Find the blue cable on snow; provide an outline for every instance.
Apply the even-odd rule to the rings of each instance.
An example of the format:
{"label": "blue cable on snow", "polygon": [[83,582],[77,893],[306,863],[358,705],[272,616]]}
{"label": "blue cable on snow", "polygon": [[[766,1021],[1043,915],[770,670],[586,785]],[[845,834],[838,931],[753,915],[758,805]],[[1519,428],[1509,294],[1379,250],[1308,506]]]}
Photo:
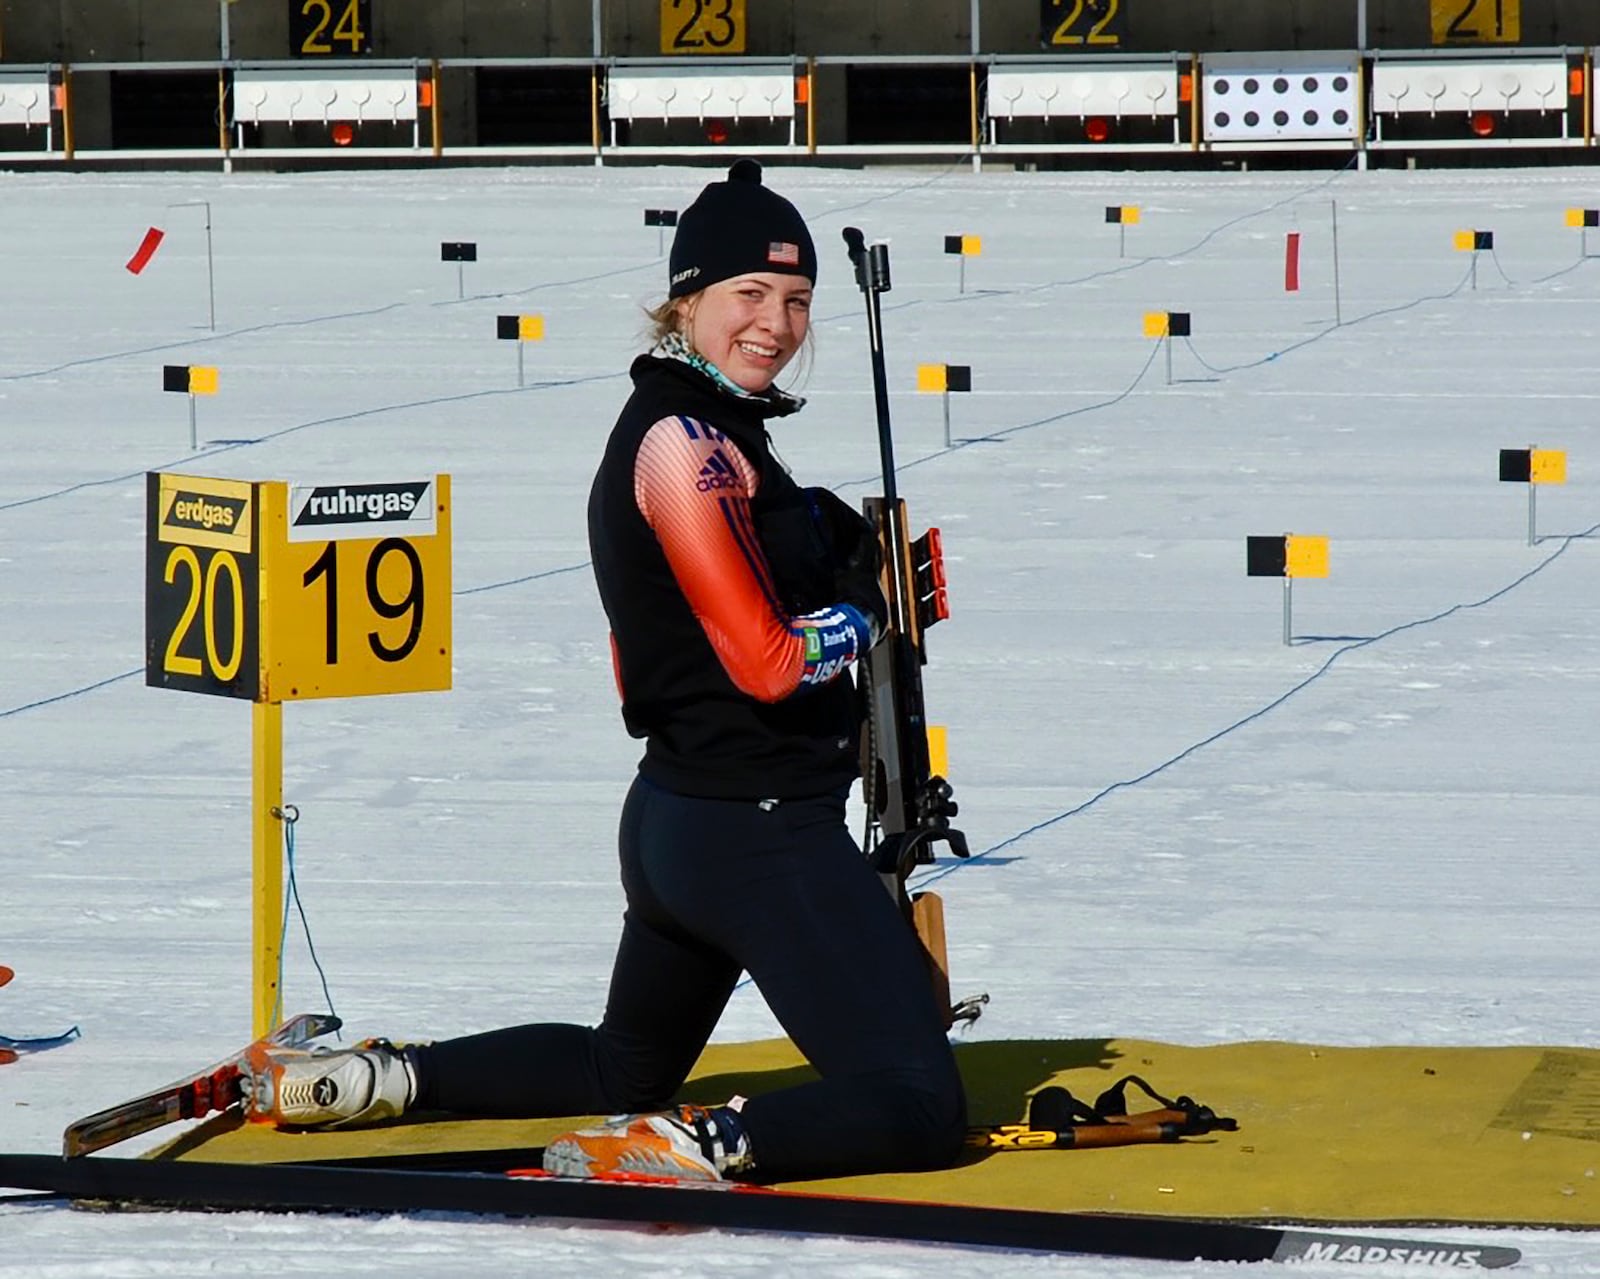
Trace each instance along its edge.
{"label": "blue cable on snow", "polygon": [[284,912],[279,941],[277,983],[275,997],[270,1022],[275,1026],[282,1021],[282,996],[284,980],[284,961],[291,906],[298,911],[311,959],[320,980],[328,1012],[337,1017],[325,972],[316,951],[309,923],[298,887],[296,856],[295,826],[299,818],[298,808],[291,804],[273,811],[284,823],[287,870]]}
{"label": "blue cable on snow", "polygon": [[1273,711],[1325,675],[1343,656],[1406,631],[1441,621],[1459,612],[1483,607],[1500,599],[1547,568],[1576,542],[1594,536],[1600,527],[1597,523],[1582,532],[1562,536],[1562,545],[1543,560],[1507,585],[1478,600],[1455,604],[1435,614],[1393,626],[1373,636],[1350,640],[1328,657],[1318,669],[1268,703],[1224,728],[1187,747],[1175,755],[1134,777],[1112,783],[1081,803],[1054,815],[1008,837],[964,861],[958,860],[936,871],[917,878],[909,887],[921,889],[965,866],[976,862],[1092,807],[1115,792],[1133,787],[1154,777],[1201,750]]}

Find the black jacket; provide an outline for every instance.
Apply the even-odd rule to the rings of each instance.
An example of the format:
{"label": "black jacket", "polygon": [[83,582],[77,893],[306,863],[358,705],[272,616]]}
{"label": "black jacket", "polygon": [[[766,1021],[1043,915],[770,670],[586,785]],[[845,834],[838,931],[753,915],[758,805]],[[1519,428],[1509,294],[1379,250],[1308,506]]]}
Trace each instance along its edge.
{"label": "black jacket", "polygon": [[646,778],[683,795],[736,799],[794,798],[824,794],[846,785],[858,774],[859,710],[849,675],[768,704],[740,690],[725,670],[680,587],[655,532],[638,509],[635,493],[635,463],[642,439],[657,421],[680,414],[723,432],[760,475],[751,511],[760,545],[789,616],[829,606],[833,575],[824,534],[815,526],[807,496],[772,455],[764,419],[793,411],[796,403],[778,395],[745,399],[722,390],[710,378],[678,360],[641,355],[630,369],[635,388],[614,426],[590,494],[587,519],[596,583],[612,629],[613,650],[628,732],[647,741],[640,771]]}

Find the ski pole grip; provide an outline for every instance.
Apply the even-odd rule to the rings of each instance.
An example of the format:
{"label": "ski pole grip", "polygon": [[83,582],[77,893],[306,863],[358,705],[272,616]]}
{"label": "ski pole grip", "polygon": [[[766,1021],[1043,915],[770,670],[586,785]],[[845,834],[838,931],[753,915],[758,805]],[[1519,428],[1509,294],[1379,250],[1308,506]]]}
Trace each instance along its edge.
{"label": "ski pole grip", "polygon": [[[1058,1144],[1067,1144],[1076,1149],[1105,1148],[1141,1144],[1154,1144],[1175,1141],[1180,1135],[1171,1124],[1116,1123],[1100,1125],[1077,1125],[1070,1129],[1070,1143],[1058,1139]],[[1067,1137],[1066,1132],[1059,1137]]]}

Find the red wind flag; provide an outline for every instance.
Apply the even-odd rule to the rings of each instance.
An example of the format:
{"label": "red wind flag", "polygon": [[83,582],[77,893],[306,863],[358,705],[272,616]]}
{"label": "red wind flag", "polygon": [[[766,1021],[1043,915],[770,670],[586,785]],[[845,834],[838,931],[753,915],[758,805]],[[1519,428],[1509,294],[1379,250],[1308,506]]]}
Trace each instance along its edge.
{"label": "red wind flag", "polygon": [[126,270],[136,275],[142,272],[153,256],[164,237],[164,231],[155,227],[150,227],[136,251],[126,264]]}

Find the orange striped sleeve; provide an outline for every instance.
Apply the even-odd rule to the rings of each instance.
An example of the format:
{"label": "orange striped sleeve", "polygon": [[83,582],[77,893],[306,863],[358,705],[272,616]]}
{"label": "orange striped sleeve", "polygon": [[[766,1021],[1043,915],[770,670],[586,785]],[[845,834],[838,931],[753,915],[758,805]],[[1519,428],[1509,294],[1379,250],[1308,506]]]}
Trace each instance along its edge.
{"label": "orange striped sleeve", "polygon": [[634,480],[636,505],[659,541],[679,586],[729,677],[740,690],[764,702],[776,702],[796,692],[807,673],[806,628],[794,626],[777,597],[769,567],[755,535],[750,504],[760,483],[754,468],[727,436],[689,417],[672,417],[659,420],[644,436],[635,461]]}

